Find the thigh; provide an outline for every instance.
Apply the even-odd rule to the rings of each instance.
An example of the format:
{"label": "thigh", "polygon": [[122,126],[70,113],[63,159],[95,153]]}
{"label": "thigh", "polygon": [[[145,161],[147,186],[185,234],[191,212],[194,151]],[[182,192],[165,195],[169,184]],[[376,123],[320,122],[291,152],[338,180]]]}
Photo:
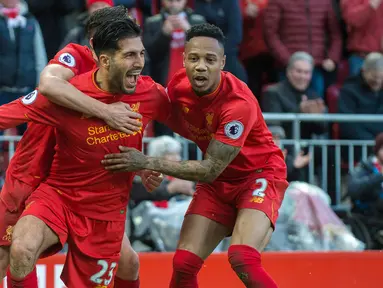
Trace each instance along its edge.
{"label": "thigh", "polygon": [[241,194],[237,201],[237,208],[239,209],[232,237],[232,244],[248,245],[260,250],[264,249],[270,238],[278,216],[278,211],[282,203],[285,191],[288,186],[288,182],[283,179],[277,179],[273,178],[269,179],[265,178],[258,178],[251,182],[245,190]]}
{"label": "thigh", "polygon": [[67,287],[85,288],[88,287],[113,287],[113,282],[117,269],[123,237],[125,229],[125,222],[120,222],[100,221],[80,216],[74,214],[70,214],[67,219],[69,228],[68,248],[67,259],[62,272],[61,278]]}
{"label": "thigh", "polygon": [[214,195],[214,191],[203,185],[199,185],[194,195],[187,212],[181,229],[180,238],[177,249],[187,250],[199,256],[200,258],[205,259],[209,256],[222,239],[230,234],[234,226],[236,210],[233,207],[222,202]]}
{"label": "thigh", "polygon": [[67,240],[68,234],[68,229],[66,223],[66,207],[57,195],[43,191],[38,188],[26,202],[26,207],[16,225],[13,232],[12,241],[12,246],[20,242],[24,243],[24,245],[33,245],[30,243],[40,243],[38,250],[39,257],[44,258],[55,254],[62,249]]}

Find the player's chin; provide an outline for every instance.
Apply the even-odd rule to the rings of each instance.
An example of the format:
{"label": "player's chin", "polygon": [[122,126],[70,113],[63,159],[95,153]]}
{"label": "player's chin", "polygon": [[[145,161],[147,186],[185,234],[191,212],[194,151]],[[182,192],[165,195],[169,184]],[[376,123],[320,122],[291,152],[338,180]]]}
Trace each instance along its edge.
{"label": "player's chin", "polygon": [[123,89],[124,93],[127,94],[131,94],[135,93],[136,89],[136,86],[132,87],[133,86],[124,86]]}

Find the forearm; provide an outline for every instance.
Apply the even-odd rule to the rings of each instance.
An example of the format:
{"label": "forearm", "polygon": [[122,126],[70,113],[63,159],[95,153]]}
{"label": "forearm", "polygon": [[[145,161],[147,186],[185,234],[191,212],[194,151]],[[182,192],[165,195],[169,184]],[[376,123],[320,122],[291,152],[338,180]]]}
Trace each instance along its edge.
{"label": "forearm", "polygon": [[211,182],[219,175],[221,171],[217,174],[217,169],[214,169],[214,166],[210,164],[208,160],[198,161],[171,161],[163,159],[155,158],[148,158],[148,160],[145,169],[151,170],[163,173],[163,174],[190,181]]}
{"label": "forearm", "polygon": [[107,104],[103,103],[92,98],[81,92],[68,82],[59,78],[54,76],[50,76],[40,82],[39,89],[40,92],[51,101],[59,105],[85,114],[91,116],[103,119],[107,108]]}

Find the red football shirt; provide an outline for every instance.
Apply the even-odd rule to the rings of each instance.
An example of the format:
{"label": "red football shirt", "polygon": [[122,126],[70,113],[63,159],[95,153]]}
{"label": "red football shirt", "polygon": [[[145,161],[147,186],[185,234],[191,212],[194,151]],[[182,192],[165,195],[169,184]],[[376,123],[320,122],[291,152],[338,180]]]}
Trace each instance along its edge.
{"label": "red football shirt", "polygon": [[[27,129],[18,145],[15,153],[11,161],[7,170],[12,176],[32,186],[36,186],[46,177],[52,163],[54,152],[54,147],[56,143],[55,136],[54,127],[33,123],[29,123]],[[72,70],[75,75],[83,74],[97,67],[92,54],[88,47],[75,44],[69,44],[56,54],[49,64],[58,64],[63,66]],[[11,193],[16,193],[19,191],[8,191]]]}
{"label": "red football shirt", "polygon": [[195,142],[201,150],[205,153],[212,137],[219,141],[229,145],[241,147],[241,150],[237,156],[219,177],[216,181],[229,181],[240,180],[254,173],[259,173],[260,175],[271,174],[277,177],[286,178],[286,168],[282,151],[275,145],[265,122],[257,100],[246,85],[231,74],[226,72],[221,72],[221,82],[218,88],[212,94],[199,97],[194,93],[187,77],[185,69],[181,69],[174,77],[168,86],[167,91],[172,103],[172,113],[169,124],[175,132]]}
{"label": "red football shirt", "polygon": [[[65,203],[78,214],[95,219],[107,221],[116,220],[125,221],[125,215],[120,211],[125,211],[134,173],[112,173],[104,169],[101,161],[106,153],[119,153],[118,145],[122,145],[142,150],[142,131],[129,135],[112,129],[102,120],[84,115],[57,105],[49,101],[41,95],[36,90],[22,98],[0,107],[0,129],[9,128],[27,120],[56,127],[56,142],[54,159],[49,174],[40,189],[54,188],[62,197]],[[165,122],[169,115],[170,102],[163,88],[157,84],[149,77],[139,77],[136,93],[129,95],[114,95],[99,89],[93,80],[97,69],[71,79],[71,83],[81,91],[93,98],[108,104],[121,101],[126,103],[142,115],[143,130],[151,119]]]}

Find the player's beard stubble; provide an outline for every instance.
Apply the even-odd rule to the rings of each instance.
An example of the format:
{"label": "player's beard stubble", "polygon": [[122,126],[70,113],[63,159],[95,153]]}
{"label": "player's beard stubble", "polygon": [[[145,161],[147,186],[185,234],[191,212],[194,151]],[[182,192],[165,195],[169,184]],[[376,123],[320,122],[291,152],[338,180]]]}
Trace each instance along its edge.
{"label": "player's beard stubble", "polygon": [[[108,79],[109,85],[111,92],[118,94],[133,94],[136,89],[137,80],[142,69],[133,68],[131,69],[127,69],[117,64],[118,63],[111,58],[111,63],[109,68]],[[131,84],[127,85],[126,84],[128,77],[131,81],[132,79]],[[132,76],[133,73],[137,76]]]}

